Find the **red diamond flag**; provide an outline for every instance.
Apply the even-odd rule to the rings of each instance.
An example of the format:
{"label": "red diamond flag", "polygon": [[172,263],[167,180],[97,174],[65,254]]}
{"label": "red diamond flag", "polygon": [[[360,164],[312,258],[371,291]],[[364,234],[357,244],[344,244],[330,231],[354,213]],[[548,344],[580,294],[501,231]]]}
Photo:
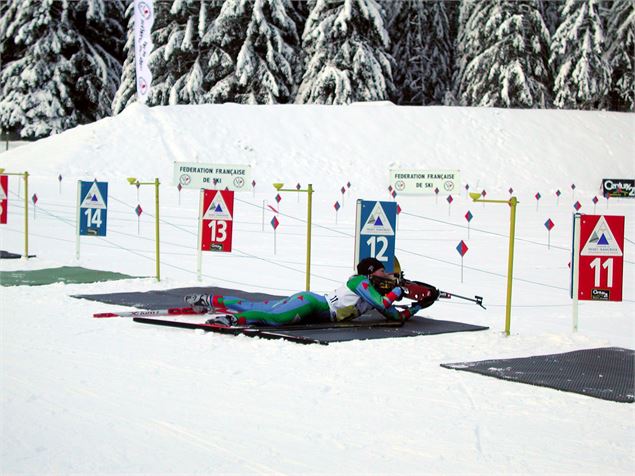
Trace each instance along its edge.
{"label": "red diamond flag", "polygon": [[139,216],[141,215],[143,211],[141,206],[139,204],[135,209],[135,213]]}
{"label": "red diamond flag", "polygon": [[469,209],[465,215],[465,217],[468,222],[468,223],[472,220],[473,216],[473,215]]}
{"label": "red diamond flag", "polygon": [[180,192],[182,190],[182,186],[180,182],[177,186],[178,191]]}
{"label": "red diamond flag", "polygon": [[435,194],[438,194],[439,193],[439,189],[437,188],[434,189]]}
{"label": "red diamond flag", "polygon": [[338,201],[336,201],[334,205],[335,210],[338,211],[340,207],[340,205]]}
{"label": "red diamond flag", "polygon": [[571,184],[571,189],[574,190],[575,190],[576,187],[574,183]]}
{"label": "red diamond flag", "polygon": [[298,183],[296,185],[296,190],[300,190],[301,189],[301,185],[302,184]]}
{"label": "red diamond flag", "polygon": [[389,192],[392,192],[393,189],[391,185],[390,184],[388,188]]}
{"label": "red diamond flag", "polygon": [[547,220],[544,224],[548,231],[550,231],[555,225],[551,219],[547,219]]}
{"label": "red diamond flag", "polygon": [[579,209],[583,206],[578,202],[580,201],[576,201],[576,203],[572,206],[577,210],[575,211],[579,211]]}
{"label": "red diamond flag", "polygon": [[481,194],[483,198],[484,197],[488,194],[487,193],[484,189]]}
{"label": "red diamond flag", "polygon": [[453,202],[453,198],[452,195],[448,195],[448,197],[446,199],[449,204],[450,204]]}
{"label": "red diamond flag", "polygon": [[256,183],[256,181],[254,180],[252,180],[252,187],[255,187]]}
{"label": "red diamond flag", "polygon": [[280,194],[277,194],[275,198],[275,200],[279,203],[281,201],[281,197]]}
{"label": "red diamond flag", "polygon": [[465,186],[465,190],[469,190],[470,187],[469,184],[466,184]]}
{"label": "red diamond flag", "polygon": [[510,187],[509,190],[508,189],[510,195],[513,194],[513,188]]}
{"label": "red diamond flag", "polygon": [[343,195],[346,191],[345,187],[342,186],[341,191],[341,192]]}
{"label": "red diamond flag", "polygon": [[60,173],[58,176],[58,179],[61,183],[62,179],[62,175]]}
{"label": "red diamond flag", "polygon": [[348,183],[347,181],[347,188],[350,188],[351,186],[350,180]]}
{"label": "red diamond flag", "polygon": [[276,230],[279,224],[279,223],[278,219],[274,216],[271,221],[271,224],[274,230]]}
{"label": "red diamond flag", "polygon": [[541,196],[541,195],[539,192],[535,194],[535,196],[536,200],[540,200]]}
{"label": "red diamond flag", "polygon": [[556,196],[559,197],[561,195],[561,191],[558,189],[556,192]]}
{"label": "red diamond flag", "polygon": [[393,190],[391,195],[392,195],[393,198],[395,198],[397,194],[395,190]]}
{"label": "red diamond flag", "polygon": [[38,198],[36,194],[33,194],[32,198],[33,204],[36,204],[38,200]]}
{"label": "red diamond flag", "polygon": [[594,196],[592,200],[594,204],[597,204],[598,203],[598,199],[597,196]]}
{"label": "red diamond flag", "polygon": [[462,239],[461,241],[457,246],[456,248],[459,254],[460,254],[462,258],[468,250],[468,248],[464,241]]}
{"label": "red diamond flag", "polygon": [[396,212],[398,216],[400,214],[402,210],[400,206],[397,204]]}

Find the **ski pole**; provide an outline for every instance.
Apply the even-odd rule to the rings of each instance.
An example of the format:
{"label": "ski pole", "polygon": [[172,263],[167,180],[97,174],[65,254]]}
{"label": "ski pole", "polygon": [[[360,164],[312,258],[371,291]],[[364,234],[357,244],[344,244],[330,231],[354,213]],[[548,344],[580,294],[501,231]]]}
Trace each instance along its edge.
{"label": "ski pole", "polygon": [[459,295],[444,291],[440,291],[439,293],[439,297],[442,298],[450,299],[450,298],[454,297],[473,302],[484,309],[486,309],[483,304],[483,297],[477,296],[473,298],[471,298]]}

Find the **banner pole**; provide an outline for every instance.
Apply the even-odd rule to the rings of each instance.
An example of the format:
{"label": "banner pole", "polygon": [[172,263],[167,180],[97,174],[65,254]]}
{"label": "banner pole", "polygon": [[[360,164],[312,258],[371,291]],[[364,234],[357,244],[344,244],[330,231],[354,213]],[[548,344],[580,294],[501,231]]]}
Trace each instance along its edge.
{"label": "banner pole", "polygon": [[76,224],[76,259],[79,260],[80,258],[80,223],[81,215],[80,217],[81,209],[80,207],[81,203],[81,182],[79,179],[77,182],[77,201]]}
{"label": "banner pole", "polygon": [[579,289],[579,266],[580,244],[580,221],[581,215],[577,212],[574,216],[573,232],[572,261],[572,296],[573,300],[572,313],[572,323],[573,331],[577,332],[578,328],[579,306],[579,301],[578,297]]}
{"label": "banner pole", "polygon": [[197,274],[197,280],[202,282],[202,225],[203,209],[203,205],[204,189],[200,189],[199,196],[199,209],[198,226],[198,230],[197,237],[198,235],[197,248],[197,268],[196,266]]}

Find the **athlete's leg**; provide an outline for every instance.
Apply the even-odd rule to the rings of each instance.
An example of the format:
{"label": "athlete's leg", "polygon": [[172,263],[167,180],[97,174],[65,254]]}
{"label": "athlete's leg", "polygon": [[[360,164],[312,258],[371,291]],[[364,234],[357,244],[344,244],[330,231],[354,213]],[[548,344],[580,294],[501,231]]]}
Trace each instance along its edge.
{"label": "athlete's leg", "polygon": [[242,311],[235,314],[239,319],[244,321],[249,324],[262,324],[275,326],[300,322],[318,314],[328,315],[329,310],[327,302],[323,296],[310,292],[304,291],[295,294],[289,297],[275,302],[268,309],[262,308],[253,308]]}

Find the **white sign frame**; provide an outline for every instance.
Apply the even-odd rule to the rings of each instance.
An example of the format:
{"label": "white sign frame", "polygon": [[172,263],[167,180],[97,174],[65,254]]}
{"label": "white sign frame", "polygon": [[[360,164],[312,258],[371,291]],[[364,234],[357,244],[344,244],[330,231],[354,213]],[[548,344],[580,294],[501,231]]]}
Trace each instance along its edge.
{"label": "white sign frame", "polygon": [[176,187],[179,183],[185,189],[194,189],[198,190],[202,188],[209,189],[223,190],[227,189],[235,192],[252,191],[251,165],[229,164],[214,164],[202,163],[174,162],[173,172],[173,183]]}
{"label": "white sign frame", "polygon": [[389,182],[397,194],[410,195],[428,195],[435,194],[435,189],[439,189],[439,193],[446,194],[458,193],[461,185],[460,178],[460,170],[456,169],[389,169]]}

